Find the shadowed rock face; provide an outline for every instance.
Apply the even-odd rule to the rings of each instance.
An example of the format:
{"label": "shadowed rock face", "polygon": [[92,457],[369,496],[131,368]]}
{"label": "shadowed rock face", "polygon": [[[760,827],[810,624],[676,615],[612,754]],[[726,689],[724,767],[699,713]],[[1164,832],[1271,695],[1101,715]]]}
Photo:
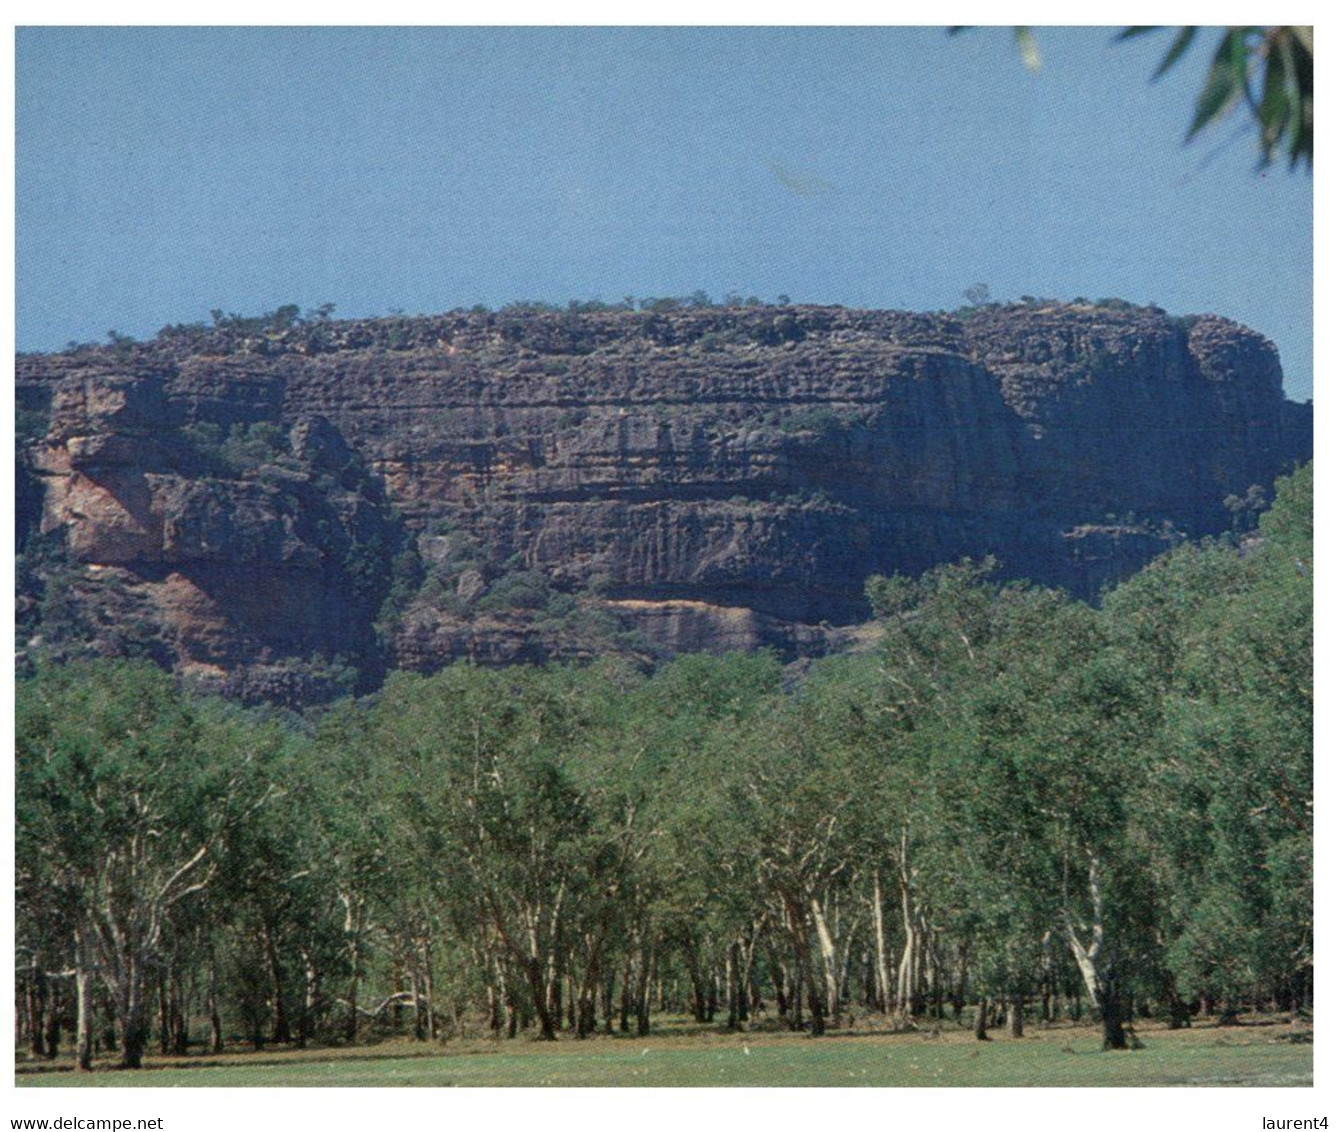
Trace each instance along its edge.
{"label": "shadowed rock face", "polygon": [[20,629],[39,649],[149,652],[203,682],[244,697],[303,701],[355,683],[371,687],[388,666],[428,670],[465,655],[486,663],[775,645],[793,656],[839,646],[867,614],[862,585],[870,573],[913,573],[965,555],[995,554],[1005,571],[1092,596],[1179,538],[1225,526],[1224,497],[1263,484],[1311,452],[1310,407],[1285,403],[1275,348],[1254,332],[1210,316],[1183,327],[1156,310],[1060,306],[985,310],[970,318],[803,307],[637,314],[499,314],[312,324],[261,334],[206,329],[143,346],[18,359],[19,406],[46,423],[20,456]]}

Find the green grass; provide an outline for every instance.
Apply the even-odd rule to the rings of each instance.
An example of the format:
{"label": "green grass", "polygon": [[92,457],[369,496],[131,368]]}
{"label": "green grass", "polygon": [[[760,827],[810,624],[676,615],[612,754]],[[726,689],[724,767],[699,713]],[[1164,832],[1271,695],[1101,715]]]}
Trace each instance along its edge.
{"label": "green grass", "polygon": [[868,1034],[814,1039],[788,1034],[721,1035],[712,1033],[644,1039],[601,1039],[545,1045],[532,1042],[477,1042],[431,1048],[399,1042],[355,1049],[240,1053],[194,1059],[165,1059],[140,1072],[102,1071],[80,1076],[47,1065],[44,1071],[19,1071],[16,1082],[25,1086],[750,1086],[1306,1086],[1312,1083],[1312,1045],[1287,1041],[1286,1027],[1268,1027],[1234,1030],[1142,1031],[1143,1050],[1102,1054],[1096,1032],[1087,1028],[1038,1032],[1026,1038],[979,1043],[956,1031],[943,1037]]}

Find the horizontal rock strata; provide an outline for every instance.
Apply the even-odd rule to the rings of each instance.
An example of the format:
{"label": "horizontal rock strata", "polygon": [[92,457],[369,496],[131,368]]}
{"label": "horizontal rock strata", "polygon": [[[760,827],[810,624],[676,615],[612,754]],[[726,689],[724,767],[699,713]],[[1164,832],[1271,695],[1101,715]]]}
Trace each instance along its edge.
{"label": "horizontal rock strata", "polygon": [[462,656],[489,663],[772,646],[796,656],[839,646],[868,614],[862,586],[871,573],[912,573],[967,555],[995,554],[1005,571],[1092,597],[1180,538],[1218,531],[1230,521],[1222,500],[1264,484],[1311,452],[1311,408],[1284,401],[1276,350],[1258,334],[1214,316],[1175,321],[1156,309],[1061,305],[984,309],[967,318],[808,307],[577,314],[511,312],[305,324],[264,332],[199,328],[147,343],[18,358],[21,649],[142,651],[232,695],[297,702],[374,684],[388,668],[432,669]]}

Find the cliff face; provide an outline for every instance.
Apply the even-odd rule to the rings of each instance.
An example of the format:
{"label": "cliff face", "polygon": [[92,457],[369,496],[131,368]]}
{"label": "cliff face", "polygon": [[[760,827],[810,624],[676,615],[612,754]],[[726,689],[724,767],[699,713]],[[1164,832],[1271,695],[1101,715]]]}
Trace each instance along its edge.
{"label": "cliff face", "polygon": [[149,344],[18,359],[20,419],[29,423],[19,476],[21,646],[146,652],[232,694],[299,701],[376,679],[388,667],[430,669],[466,655],[485,662],[775,645],[794,655],[835,647],[867,613],[862,584],[870,573],[915,572],[964,555],[996,554],[1007,572],[1092,595],[1183,535],[1202,535],[1227,524],[1222,501],[1310,456],[1310,409],[1284,402],[1274,347],[1253,332],[1210,316],[1185,327],[1154,310],[1062,306],[984,310],[969,318],[808,308],[586,314],[481,314],[304,325],[262,333],[202,329]]}

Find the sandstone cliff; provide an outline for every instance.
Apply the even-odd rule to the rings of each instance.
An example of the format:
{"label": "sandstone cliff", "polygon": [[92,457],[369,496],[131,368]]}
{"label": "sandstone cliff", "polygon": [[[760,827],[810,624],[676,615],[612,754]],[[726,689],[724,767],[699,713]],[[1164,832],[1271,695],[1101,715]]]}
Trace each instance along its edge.
{"label": "sandstone cliff", "polygon": [[794,656],[837,646],[867,614],[862,585],[870,573],[913,572],[965,555],[996,554],[1006,571],[1091,596],[1179,538],[1225,527],[1224,500],[1310,456],[1311,409],[1284,401],[1276,352],[1260,335],[1220,319],[1173,320],[1155,309],[1017,305],[968,317],[805,307],[579,314],[500,313],[303,324],[266,332],[197,329],[147,343],[18,358],[20,648],[146,652],[204,683],[240,696],[299,702],[376,682],[388,667],[430,669],[466,655],[485,663],[774,645]]}

